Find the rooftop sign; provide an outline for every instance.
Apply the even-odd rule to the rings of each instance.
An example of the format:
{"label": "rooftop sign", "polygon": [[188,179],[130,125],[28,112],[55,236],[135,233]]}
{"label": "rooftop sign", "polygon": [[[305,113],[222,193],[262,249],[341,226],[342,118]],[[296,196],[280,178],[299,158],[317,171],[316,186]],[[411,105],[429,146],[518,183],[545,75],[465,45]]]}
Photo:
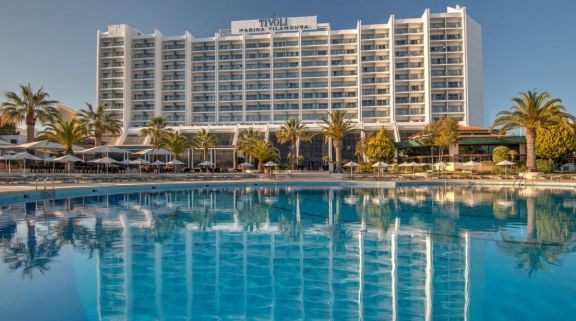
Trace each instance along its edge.
{"label": "rooftop sign", "polygon": [[247,33],[254,33],[278,31],[287,31],[312,30],[317,29],[317,16],[308,16],[306,17],[293,17],[277,18],[275,17],[262,19],[234,21],[231,22],[231,30],[232,34]]}

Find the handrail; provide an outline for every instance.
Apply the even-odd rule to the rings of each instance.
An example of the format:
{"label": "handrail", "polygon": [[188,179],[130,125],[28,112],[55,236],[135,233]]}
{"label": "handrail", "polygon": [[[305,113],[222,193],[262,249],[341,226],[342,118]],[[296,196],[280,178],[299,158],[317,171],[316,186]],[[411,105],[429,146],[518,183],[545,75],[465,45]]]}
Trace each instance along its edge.
{"label": "handrail", "polygon": [[46,177],[42,178],[39,178],[35,180],[35,190],[38,190],[39,188],[39,182],[44,182],[43,189],[42,189],[44,197],[47,197],[48,195],[48,182],[52,182],[51,183],[52,188],[51,191],[53,195],[55,192],[55,183],[54,179]]}

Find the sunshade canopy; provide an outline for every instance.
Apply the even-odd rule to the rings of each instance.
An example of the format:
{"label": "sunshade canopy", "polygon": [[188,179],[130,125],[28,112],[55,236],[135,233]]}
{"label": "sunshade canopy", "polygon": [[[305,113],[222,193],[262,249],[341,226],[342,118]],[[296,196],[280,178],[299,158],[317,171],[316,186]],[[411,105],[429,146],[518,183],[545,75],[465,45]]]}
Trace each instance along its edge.
{"label": "sunshade canopy", "polygon": [[198,164],[200,166],[211,166],[214,164],[211,161],[207,160],[205,161],[204,161]]}
{"label": "sunshade canopy", "polygon": [[172,165],[176,166],[181,165],[185,165],[187,164],[183,162],[176,159],[166,163],[168,165]]}
{"label": "sunshade canopy", "polygon": [[375,168],[386,168],[390,166],[386,163],[382,162],[377,162],[372,165],[371,166]]}
{"label": "sunshade canopy", "polygon": [[103,164],[110,164],[117,163],[119,162],[109,157],[105,157],[103,158],[102,158],[95,160],[91,161],[94,163]]}
{"label": "sunshade canopy", "polygon": [[22,152],[13,155],[14,159],[23,160],[30,160],[39,161],[42,159],[27,152]]}
{"label": "sunshade canopy", "polygon": [[130,164],[135,165],[146,165],[150,164],[150,162],[141,158],[138,158],[138,159],[130,161]]}
{"label": "sunshade canopy", "polygon": [[57,158],[55,158],[54,161],[61,162],[82,162],[83,160],[72,155],[67,155]]}
{"label": "sunshade canopy", "polygon": [[511,166],[516,165],[516,163],[511,161],[505,160],[503,161],[502,161],[496,164],[496,166]]}
{"label": "sunshade canopy", "polygon": [[345,167],[355,167],[359,166],[359,164],[355,162],[351,161],[352,162],[349,162],[343,165]]}
{"label": "sunshade canopy", "polygon": [[146,149],[135,153],[133,154],[140,155],[162,155],[167,156],[171,155],[171,151],[170,153],[168,150],[161,148],[159,149]]}
{"label": "sunshade canopy", "polygon": [[99,146],[84,150],[78,153],[87,154],[110,153],[124,153],[127,151],[125,150],[114,146],[104,145],[103,146]]}

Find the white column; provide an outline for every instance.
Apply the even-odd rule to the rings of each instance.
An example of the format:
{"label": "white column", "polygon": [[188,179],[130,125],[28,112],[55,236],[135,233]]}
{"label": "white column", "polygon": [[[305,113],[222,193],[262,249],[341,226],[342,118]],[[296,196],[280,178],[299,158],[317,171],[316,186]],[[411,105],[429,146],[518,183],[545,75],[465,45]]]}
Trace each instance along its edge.
{"label": "white column", "polygon": [[96,95],[95,99],[96,105],[100,105],[100,32],[98,29],[96,40],[97,38],[96,51]]}
{"label": "white column", "polygon": [[330,26],[328,26],[327,35],[328,35],[327,52],[328,70],[327,68],[328,75],[327,79],[328,83],[328,112],[330,113],[332,110],[332,75],[331,70],[332,72],[331,63],[331,36],[332,32],[331,31]]}
{"label": "white column", "polygon": [[124,88],[123,89],[124,94],[123,101],[123,124],[125,132],[129,128],[131,123],[132,107],[132,98],[131,96],[132,92],[131,88],[132,84],[132,43],[131,30],[127,26],[124,30],[124,61],[123,74],[124,72],[123,84]]}
{"label": "white column", "polygon": [[425,100],[425,122],[428,123],[430,122],[432,118],[431,114],[432,110],[431,105],[431,85],[430,81],[431,77],[430,54],[430,10],[426,9],[422,17],[423,22],[424,46],[424,78]]}
{"label": "white column", "polygon": [[395,91],[395,32],[395,16],[391,15],[388,22],[389,30],[389,63],[390,61],[389,72],[390,76],[389,83],[389,95],[390,99],[389,103],[390,109],[390,120],[393,124],[396,120],[395,100],[396,98]]}
{"label": "white column", "polygon": [[269,53],[270,57],[269,61],[270,65],[270,99],[271,111],[273,114],[275,110],[274,105],[274,58],[273,60],[274,50],[273,48],[274,44],[274,31],[271,31],[269,37],[270,35],[270,47],[269,45],[270,51]]}
{"label": "white column", "polygon": [[362,123],[362,66],[361,43],[362,27],[362,23],[359,19],[357,22],[356,34],[357,32],[357,44],[356,42],[357,50],[357,82],[358,80],[357,86],[358,90],[357,95],[357,118],[359,123]]}
{"label": "white column", "polygon": [[219,86],[219,34],[217,33],[215,37],[215,61],[215,83],[214,81],[215,87],[215,119],[214,123],[218,125],[219,119]]}
{"label": "white column", "polygon": [[298,34],[298,38],[299,58],[299,77],[298,82],[299,80],[299,86],[298,90],[299,100],[298,99],[299,105],[299,119],[302,120],[302,69],[302,32],[303,31],[299,30]]}
{"label": "white column", "polygon": [[185,125],[191,125],[192,123],[192,71],[192,35],[186,31],[184,36],[185,42],[185,86],[186,90],[185,97]]}
{"label": "white column", "polygon": [[242,122],[246,122],[246,111],[247,107],[246,92],[246,33],[243,32],[242,35]]}
{"label": "white column", "polygon": [[162,81],[162,43],[163,35],[159,30],[155,30],[154,33],[154,85],[154,102],[155,106],[154,115],[156,117],[162,116],[162,103],[163,99],[162,94],[163,89],[162,86],[163,82]]}

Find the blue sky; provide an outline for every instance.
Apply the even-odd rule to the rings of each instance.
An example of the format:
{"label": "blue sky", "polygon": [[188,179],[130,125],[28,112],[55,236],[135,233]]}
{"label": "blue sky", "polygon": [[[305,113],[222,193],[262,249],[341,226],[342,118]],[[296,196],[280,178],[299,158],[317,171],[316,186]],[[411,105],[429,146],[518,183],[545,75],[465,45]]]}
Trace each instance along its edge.
{"label": "blue sky", "polygon": [[105,30],[108,24],[127,23],[147,33],[159,28],[165,35],[181,35],[186,29],[197,37],[211,35],[220,28],[228,28],[231,20],[258,18],[272,16],[292,16],[317,15],[319,22],[329,22],[333,28],[354,28],[357,20],[367,23],[387,22],[390,13],[400,17],[420,16],[426,7],[436,11],[444,11],[447,6],[462,5],[468,7],[468,13],[483,26],[485,125],[489,124],[497,111],[510,107],[510,98],[522,90],[533,89],[549,91],[552,95],[562,99],[569,111],[576,113],[576,54],[576,25],[572,17],[576,9],[576,0],[472,0],[454,1],[432,0],[332,0],[328,1],[292,0],[277,1],[273,0],[181,0],[97,0],[2,0],[0,15],[0,90],[16,90],[18,84],[29,82],[35,87],[44,86],[54,98],[69,106],[81,108],[85,101],[95,102],[95,59],[96,29]]}

